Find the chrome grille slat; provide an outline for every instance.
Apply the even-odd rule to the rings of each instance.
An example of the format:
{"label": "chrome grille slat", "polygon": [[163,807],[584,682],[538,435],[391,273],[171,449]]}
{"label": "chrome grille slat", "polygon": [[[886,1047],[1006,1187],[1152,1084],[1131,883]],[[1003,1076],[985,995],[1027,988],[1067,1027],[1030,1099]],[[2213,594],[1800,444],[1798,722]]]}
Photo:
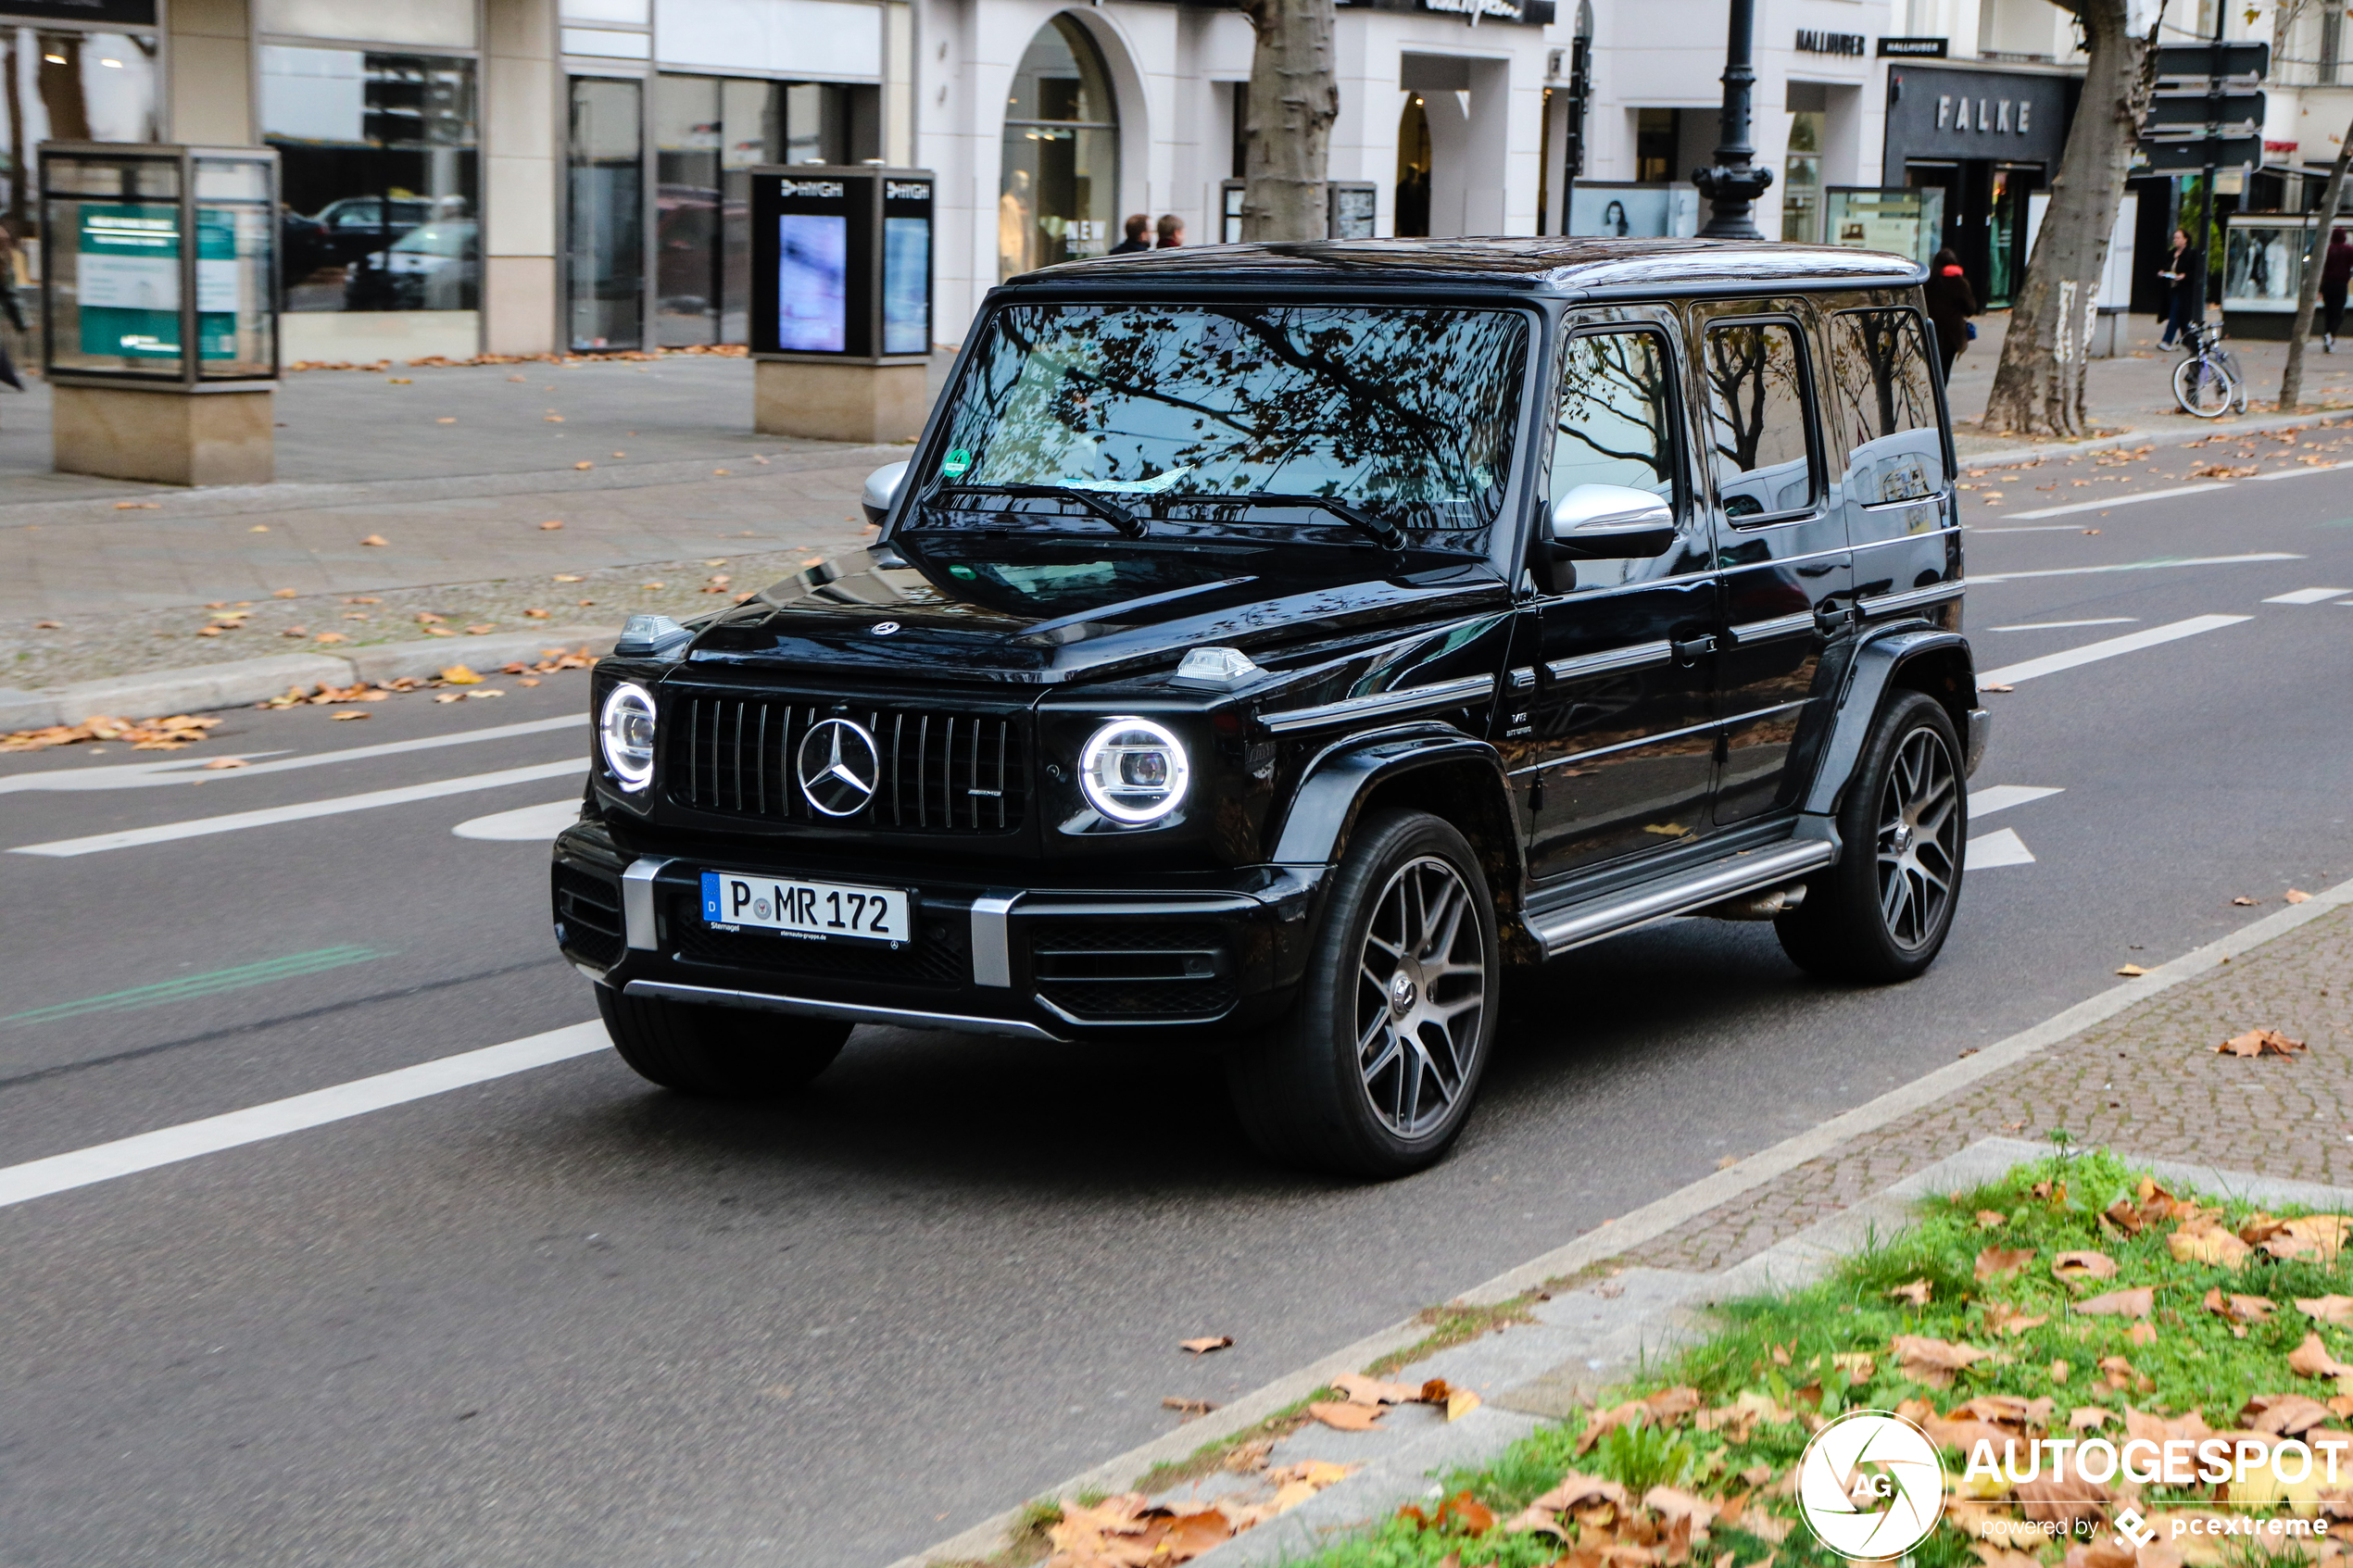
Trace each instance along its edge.
{"label": "chrome grille slat", "polygon": [[[1020,716],[875,706],[848,711],[837,704],[686,693],[671,697],[664,710],[668,798],[698,810],[748,819],[937,834],[1004,832],[1023,824],[1029,788]],[[797,784],[795,747],[813,724],[836,715],[857,719],[875,738],[879,763],[875,792],[866,810],[851,818],[818,818]]]}

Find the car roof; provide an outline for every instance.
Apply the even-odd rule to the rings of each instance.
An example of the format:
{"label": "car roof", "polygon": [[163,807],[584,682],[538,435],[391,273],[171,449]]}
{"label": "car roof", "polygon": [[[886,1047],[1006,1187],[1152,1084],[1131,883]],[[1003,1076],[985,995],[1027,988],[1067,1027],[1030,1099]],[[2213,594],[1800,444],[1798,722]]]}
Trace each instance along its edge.
{"label": "car roof", "polygon": [[1448,287],[1490,285],[1592,296],[1897,287],[1922,282],[1928,270],[1906,257],[1844,247],[1746,241],[1549,237],[1340,240],[1189,246],[1097,257],[1048,267],[1009,280],[1012,288],[1129,283],[1151,285],[1205,283],[1312,286],[1325,283],[1415,284]]}

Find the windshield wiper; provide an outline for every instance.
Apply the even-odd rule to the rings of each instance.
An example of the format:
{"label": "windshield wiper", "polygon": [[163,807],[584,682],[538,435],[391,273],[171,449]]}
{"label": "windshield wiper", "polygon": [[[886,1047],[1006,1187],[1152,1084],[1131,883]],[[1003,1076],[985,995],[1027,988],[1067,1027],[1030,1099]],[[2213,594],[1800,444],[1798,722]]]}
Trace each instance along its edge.
{"label": "windshield wiper", "polygon": [[1164,503],[1222,504],[1302,507],[1324,510],[1358,531],[1392,555],[1402,555],[1407,542],[1403,529],[1392,521],[1326,496],[1300,494],[1240,493],[1237,494],[1176,494],[1156,497]]}
{"label": "windshield wiper", "polygon": [[1125,536],[1139,540],[1147,535],[1147,526],[1143,520],[1128,509],[1080,486],[1037,483],[1014,483],[1011,484],[941,484],[930,493],[936,495],[998,495],[1016,498],[1057,498],[1075,501],[1086,509],[1108,522]]}

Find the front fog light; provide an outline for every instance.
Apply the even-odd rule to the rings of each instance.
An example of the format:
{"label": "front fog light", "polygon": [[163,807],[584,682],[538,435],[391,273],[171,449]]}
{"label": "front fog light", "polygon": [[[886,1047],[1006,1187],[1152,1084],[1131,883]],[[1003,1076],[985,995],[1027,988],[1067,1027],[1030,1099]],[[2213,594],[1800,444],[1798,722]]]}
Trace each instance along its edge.
{"label": "front fog light", "polygon": [[654,698],[643,686],[624,682],[610,691],[603,705],[599,723],[600,748],[607,766],[623,790],[634,793],[647,788],[654,771],[656,716]]}
{"label": "front fog light", "polygon": [[1163,725],[1137,718],[1121,718],[1105,724],[1088,741],[1080,759],[1080,779],[1086,797],[1097,810],[1117,822],[1134,824],[1154,822],[1169,814],[1181,803],[1189,784],[1189,770],[1184,745]]}

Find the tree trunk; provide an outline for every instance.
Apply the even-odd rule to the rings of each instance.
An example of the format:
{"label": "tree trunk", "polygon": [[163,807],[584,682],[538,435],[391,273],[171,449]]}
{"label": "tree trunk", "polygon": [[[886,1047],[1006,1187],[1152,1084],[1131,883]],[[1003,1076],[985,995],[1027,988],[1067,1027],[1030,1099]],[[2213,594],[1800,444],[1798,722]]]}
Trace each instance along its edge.
{"label": "tree trunk", "polygon": [[1294,241],[1324,238],[1327,234],[1327,182],[1329,133],[1340,107],[1335,70],[1333,0],[1242,0],[1256,40],[1246,99],[1244,195],[1240,237],[1245,241]]}
{"label": "tree trunk", "polygon": [[2128,29],[2129,0],[2076,0],[2063,6],[2082,22],[2089,58],[2084,83],[2047,208],[2013,307],[1984,420],[1985,428],[2008,433],[2080,435],[2087,429],[2084,391],[2090,336],[2096,319],[2096,297],[2133,153],[2153,85],[2155,26],[2143,37]]}
{"label": "tree trunk", "polygon": [[2353,125],[2349,127],[2326,182],[2319,209],[2320,220],[2307,257],[2281,385],[2279,407],[2281,412],[2296,412],[2300,403],[2304,356],[2311,331],[2320,283],[2349,168],[2353,163]]}

